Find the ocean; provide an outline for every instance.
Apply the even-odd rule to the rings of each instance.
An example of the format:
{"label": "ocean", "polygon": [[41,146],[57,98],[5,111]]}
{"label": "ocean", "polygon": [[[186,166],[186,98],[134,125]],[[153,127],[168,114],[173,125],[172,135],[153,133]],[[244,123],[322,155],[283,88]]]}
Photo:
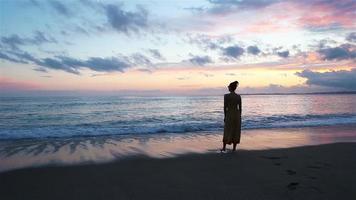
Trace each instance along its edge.
{"label": "ocean", "polygon": [[[90,96],[67,96],[15,97],[0,97],[0,140],[13,140],[31,138],[64,138],[106,136],[118,136],[127,138],[138,135],[143,136],[157,134],[168,135],[174,133],[183,135],[187,133],[191,134],[203,132],[223,132],[223,96],[190,96],[168,97],[133,97],[111,96]],[[242,130],[255,129],[298,127],[303,127],[348,124],[356,124],[356,94],[300,94],[295,95],[242,95],[242,126]]]}

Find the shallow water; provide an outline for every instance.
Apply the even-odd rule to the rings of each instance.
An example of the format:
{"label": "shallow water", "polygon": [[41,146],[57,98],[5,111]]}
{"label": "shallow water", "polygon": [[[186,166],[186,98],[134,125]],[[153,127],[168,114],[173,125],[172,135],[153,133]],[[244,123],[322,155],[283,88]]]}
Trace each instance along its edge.
{"label": "shallow water", "polygon": [[[185,97],[130,97],[108,96],[99,97],[87,96],[44,97],[0,97],[0,140],[31,138],[65,138],[115,135],[126,137],[132,137],[140,135],[150,135],[158,133],[169,134],[175,133],[186,134],[205,132],[218,132],[223,130],[223,96]],[[356,94],[334,94],[320,95],[242,95],[243,107],[242,129],[250,129],[317,126],[343,124],[356,124]]]}
{"label": "shallow water", "polygon": [[[222,133],[211,133],[202,132],[198,133],[174,134],[161,134],[141,135],[128,138],[124,138],[116,136],[112,136],[73,138],[30,139],[16,140],[8,140],[0,141],[0,171],[5,171],[19,168],[45,165],[52,164],[58,165],[67,164],[98,163],[111,161],[115,159],[120,159],[135,155],[142,155],[159,158],[170,157],[186,153],[220,153]],[[241,145],[238,145],[238,149],[251,150],[278,148],[285,148],[309,145],[314,145],[341,142],[356,142],[356,125],[328,126],[295,128],[254,129],[242,131]]]}

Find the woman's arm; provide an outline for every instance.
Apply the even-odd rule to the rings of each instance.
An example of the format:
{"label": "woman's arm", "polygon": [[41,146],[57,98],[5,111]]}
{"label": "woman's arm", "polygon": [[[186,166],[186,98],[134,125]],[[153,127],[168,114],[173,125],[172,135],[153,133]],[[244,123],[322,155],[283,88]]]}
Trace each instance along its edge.
{"label": "woman's arm", "polygon": [[227,102],[225,101],[227,101],[226,99],[226,95],[224,95],[224,123],[226,118]]}
{"label": "woman's arm", "polygon": [[240,99],[239,106],[240,116],[242,113],[242,102],[240,94],[239,97],[239,101]]}

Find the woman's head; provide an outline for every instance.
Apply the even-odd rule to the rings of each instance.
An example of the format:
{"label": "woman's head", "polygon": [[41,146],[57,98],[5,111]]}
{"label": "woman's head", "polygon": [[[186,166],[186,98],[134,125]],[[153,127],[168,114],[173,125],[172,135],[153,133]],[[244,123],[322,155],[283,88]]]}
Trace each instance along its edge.
{"label": "woman's head", "polygon": [[235,82],[231,82],[228,87],[229,91],[231,92],[235,91],[239,84],[239,82],[237,81],[233,81]]}

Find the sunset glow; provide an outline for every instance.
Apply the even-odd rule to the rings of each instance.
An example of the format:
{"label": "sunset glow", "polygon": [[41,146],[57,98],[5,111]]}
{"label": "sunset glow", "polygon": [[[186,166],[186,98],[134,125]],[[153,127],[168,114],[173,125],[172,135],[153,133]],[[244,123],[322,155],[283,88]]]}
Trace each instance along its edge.
{"label": "sunset glow", "polygon": [[355,0],[329,1],[318,0],[312,1],[301,0],[281,1],[277,0],[263,1],[238,1],[212,0],[178,1],[113,1],[105,0],[57,1],[23,0],[15,1],[5,0],[1,3],[0,78],[0,90],[5,92],[38,91],[105,91],[138,93],[144,91],[151,91],[155,94],[180,94],[223,93],[230,81],[236,80],[240,82],[240,91],[244,93],[277,92],[306,92],[351,91],[356,89],[356,47]]}

